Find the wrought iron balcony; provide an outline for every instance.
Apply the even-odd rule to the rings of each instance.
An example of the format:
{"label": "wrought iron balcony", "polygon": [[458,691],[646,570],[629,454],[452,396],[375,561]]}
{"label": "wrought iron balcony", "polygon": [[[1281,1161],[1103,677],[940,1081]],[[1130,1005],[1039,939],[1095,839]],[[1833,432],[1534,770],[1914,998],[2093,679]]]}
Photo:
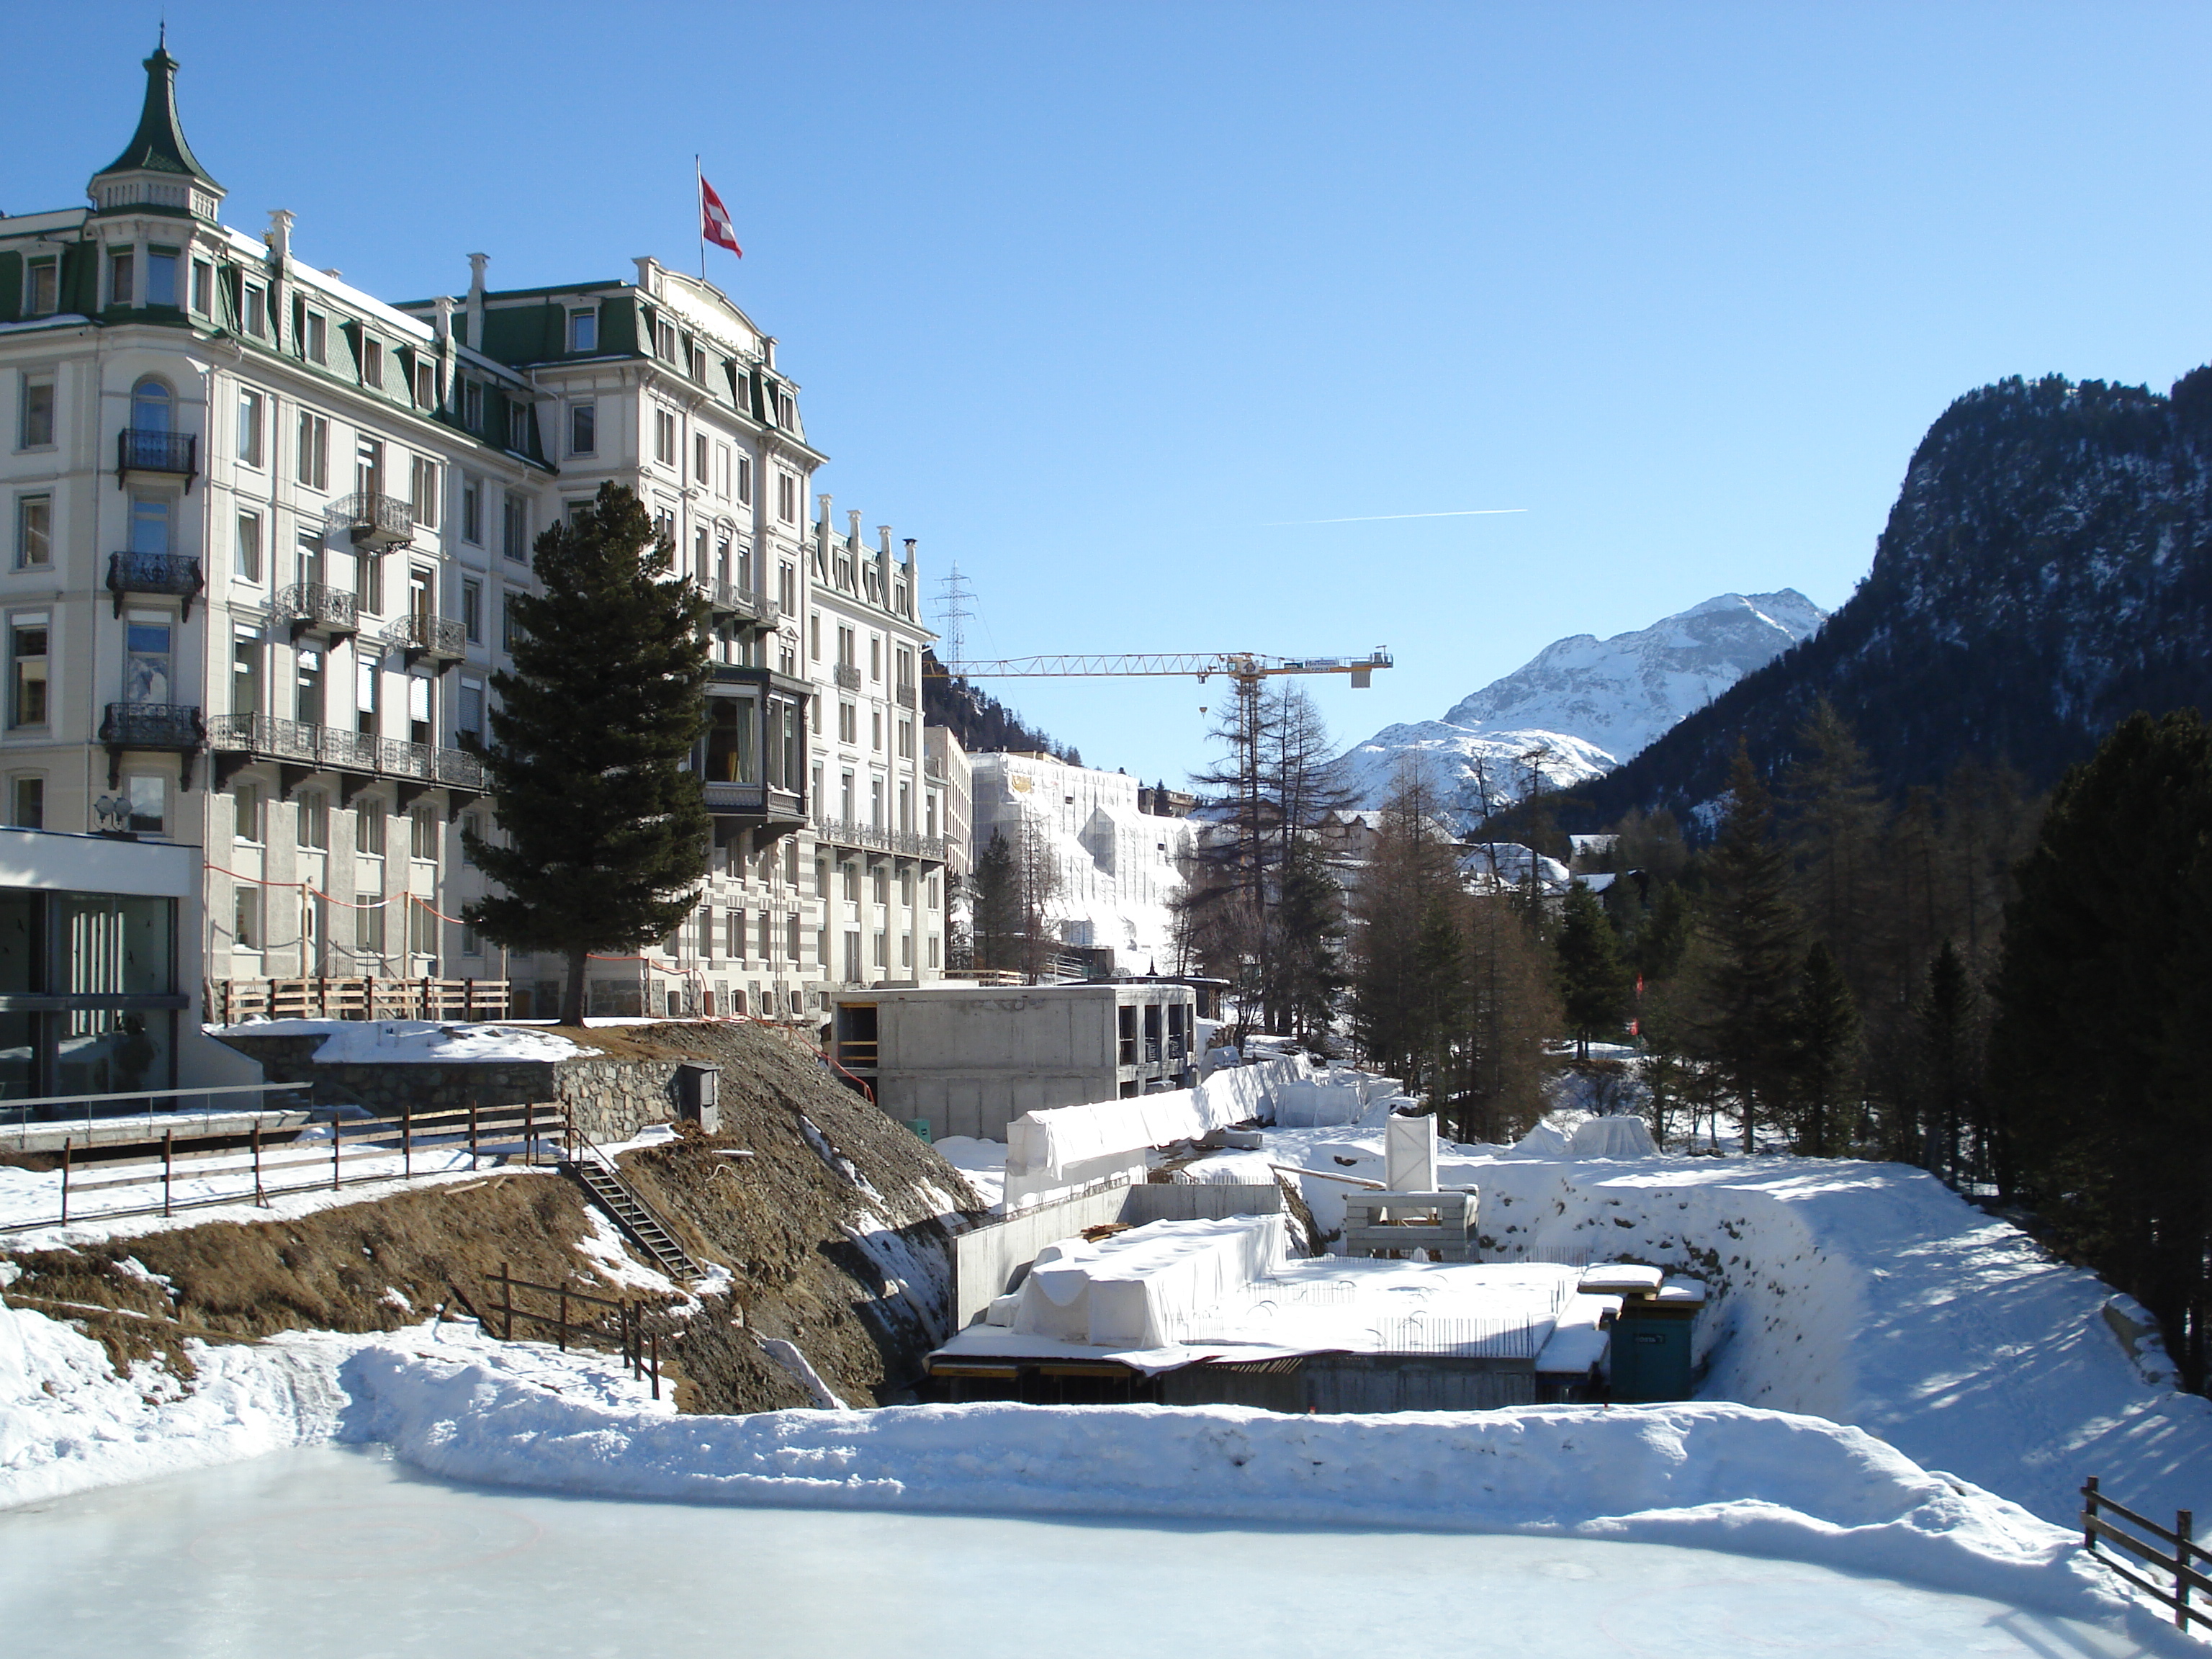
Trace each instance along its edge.
{"label": "wrought iron balcony", "polygon": [[164,703],[117,702],[106,705],[105,716],[97,735],[109,753],[109,790],[119,787],[122,756],[128,750],[162,750],[181,753],[185,757],[181,778],[184,787],[190,788],[194,757],[206,745],[207,735],[199,706]]}
{"label": "wrought iron balcony", "polygon": [[832,844],[881,852],[896,855],[942,861],[945,854],[945,842],[940,838],[908,832],[899,832],[843,820],[828,819],[818,825],[817,835]]}
{"label": "wrought iron balcony", "polygon": [[858,691],[860,685],[860,673],[856,665],[841,663],[835,665],[834,674],[836,684],[842,689]]}
{"label": "wrought iron balcony", "polygon": [[385,739],[340,728],[258,714],[215,715],[208,729],[208,744],[213,750],[248,759],[268,759],[309,770],[360,774],[480,793],[486,787],[482,760],[460,750]]}
{"label": "wrought iron balcony", "polygon": [[735,621],[771,629],[780,623],[783,612],[778,602],[726,580],[695,576],[690,585],[708,604],[714,621]]}
{"label": "wrought iron balcony", "polygon": [[189,622],[192,599],[204,590],[204,580],[199,559],[180,555],[136,552],[118,552],[112,555],[106,584],[113,596],[115,616],[119,618],[125,593],[156,594],[179,597],[183,599],[183,620]]}
{"label": "wrought iron balcony", "polygon": [[287,621],[295,641],[306,633],[322,633],[334,640],[356,635],[358,629],[356,599],[353,593],[319,584],[299,583],[283,589],[276,594],[274,608],[277,615]]}
{"label": "wrought iron balcony", "polygon": [[410,665],[425,657],[442,665],[465,659],[467,642],[465,626],[459,621],[411,611],[383,631],[383,641],[401,649]]}
{"label": "wrought iron balcony", "polygon": [[896,700],[900,705],[910,709],[917,708],[919,702],[918,689],[914,684],[901,684],[896,690]]}
{"label": "wrought iron balcony", "polygon": [[183,475],[189,490],[191,479],[197,476],[197,437],[191,434],[126,428],[118,433],[117,469],[119,487],[131,472]]}
{"label": "wrought iron balcony", "polygon": [[355,548],[377,553],[411,543],[416,526],[416,516],[410,502],[378,493],[363,491],[338,500],[326,512],[326,522],[334,529],[345,532]]}

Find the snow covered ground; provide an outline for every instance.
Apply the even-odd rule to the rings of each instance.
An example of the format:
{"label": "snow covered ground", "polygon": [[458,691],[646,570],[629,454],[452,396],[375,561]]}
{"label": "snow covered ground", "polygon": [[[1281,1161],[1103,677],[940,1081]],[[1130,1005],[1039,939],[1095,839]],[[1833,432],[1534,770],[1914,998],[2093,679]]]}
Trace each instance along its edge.
{"label": "snow covered ground", "polygon": [[564,1037],[528,1025],[411,1020],[262,1019],[232,1027],[209,1026],[208,1034],[217,1037],[232,1034],[255,1037],[324,1036],[314,1057],[319,1063],[419,1064],[514,1060],[557,1062],[598,1054]]}

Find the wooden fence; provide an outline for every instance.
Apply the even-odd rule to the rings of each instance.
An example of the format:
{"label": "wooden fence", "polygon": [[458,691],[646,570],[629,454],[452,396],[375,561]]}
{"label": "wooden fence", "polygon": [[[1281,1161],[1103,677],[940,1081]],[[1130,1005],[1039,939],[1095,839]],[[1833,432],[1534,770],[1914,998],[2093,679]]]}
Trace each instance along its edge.
{"label": "wooden fence", "polygon": [[[571,1306],[614,1310],[614,1333],[623,1361],[635,1380],[649,1380],[653,1400],[660,1399],[659,1331],[646,1329],[646,1315],[659,1304],[601,1297],[563,1285],[547,1285],[514,1278],[510,1264],[503,1263],[496,1284],[500,1296],[499,1305],[477,1312],[479,1326],[491,1335],[495,1316],[500,1340],[513,1342],[516,1319],[554,1330],[558,1346],[565,1352],[571,1334],[606,1340],[610,1335],[602,1319],[570,1320]],[[519,1305],[514,1297],[518,1291],[553,1299],[556,1310],[550,1313]]]}
{"label": "wooden fence", "polygon": [[[2192,1622],[2212,1629],[2212,1614],[2191,1604],[2191,1591],[2212,1597],[2212,1553],[2194,1541],[2192,1511],[2179,1510],[2174,1528],[2170,1530],[2102,1495],[2098,1477],[2089,1477],[2081,1490],[2084,1502],[2081,1517],[2085,1550],[2104,1561],[2114,1572],[2172,1611],[2177,1628],[2187,1632]],[[2130,1554],[2172,1581],[2169,1589],[2127,1567],[2098,1548],[2100,1540]],[[2166,1544],[2171,1553],[2160,1552],[2158,1542]]]}
{"label": "wooden fence", "polygon": [[[434,1113],[404,1112],[398,1118],[322,1118],[310,1127],[330,1133],[327,1146],[291,1132],[270,1139],[256,1124],[246,1135],[161,1133],[160,1158],[92,1158],[80,1165],[75,1144],[65,1141],[58,1154],[60,1179],[56,1215],[0,1224],[0,1233],[80,1221],[158,1214],[169,1217],[180,1210],[245,1203],[264,1206],[274,1197],[374,1182],[410,1179],[474,1166],[487,1155],[514,1162],[536,1163],[548,1141],[564,1148],[570,1136],[567,1119],[556,1105],[532,1103],[483,1108],[474,1105]],[[180,1180],[200,1189],[179,1195]],[[120,1204],[102,1201],[100,1194],[123,1199]]]}
{"label": "wooden fence", "polygon": [[510,991],[507,981],[495,979],[392,978],[372,976],[261,980],[213,980],[206,984],[204,1006],[210,1018],[230,1025],[251,1018],[372,1020],[394,1018],[441,1020],[509,1018]]}

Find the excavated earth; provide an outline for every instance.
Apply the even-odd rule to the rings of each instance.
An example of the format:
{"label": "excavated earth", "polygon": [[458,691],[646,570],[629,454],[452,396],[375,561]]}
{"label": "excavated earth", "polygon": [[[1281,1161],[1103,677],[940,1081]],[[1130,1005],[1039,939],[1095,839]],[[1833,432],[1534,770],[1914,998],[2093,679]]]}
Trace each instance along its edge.
{"label": "excavated earth", "polygon": [[[720,1066],[719,1133],[685,1127],[673,1141],[621,1155],[623,1175],[698,1261],[728,1269],[726,1289],[696,1299],[661,1294],[649,1327],[664,1332],[662,1355],[686,1411],[733,1413],[817,1405],[818,1395],[770,1346],[792,1345],[831,1393],[856,1407],[909,1400],[922,1353],[949,1333],[951,1234],[980,1215],[981,1206],[963,1176],[902,1126],[832,1079],[812,1051],[769,1027],[670,1024],[562,1033],[615,1059],[702,1058]],[[192,1368],[182,1339],[248,1340],[291,1328],[365,1333],[497,1305],[499,1273],[608,1295],[640,1296],[611,1285],[585,1246],[599,1226],[580,1186],[548,1170],[514,1170],[456,1184],[416,1188],[291,1219],[183,1226],[72,1249],[10,1251],[8,1300],[76,1321],[121,1364],[155,1356],[184,1375]]]}

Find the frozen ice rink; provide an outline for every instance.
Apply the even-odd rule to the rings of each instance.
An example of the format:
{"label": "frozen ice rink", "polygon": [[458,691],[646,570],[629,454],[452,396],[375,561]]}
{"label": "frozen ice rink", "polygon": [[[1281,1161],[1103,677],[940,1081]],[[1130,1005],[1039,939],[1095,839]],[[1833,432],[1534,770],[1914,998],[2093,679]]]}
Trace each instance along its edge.
{"label": "frozen ice rink", "polygon": [[1679,1548],[1476,1534],[1138,1524],[623,1503],[457,1486],[419,1476],[375,1450],[319,1448],[0,1513],[0,1648],[51,1659],[146,1656],[1331,1656],[1391,1650],[1496,1653],[1520,1659],[1859,1655],[2091,1659],[2142,1651],[2112,1633],[1990,1602],[1802,1565]]}

